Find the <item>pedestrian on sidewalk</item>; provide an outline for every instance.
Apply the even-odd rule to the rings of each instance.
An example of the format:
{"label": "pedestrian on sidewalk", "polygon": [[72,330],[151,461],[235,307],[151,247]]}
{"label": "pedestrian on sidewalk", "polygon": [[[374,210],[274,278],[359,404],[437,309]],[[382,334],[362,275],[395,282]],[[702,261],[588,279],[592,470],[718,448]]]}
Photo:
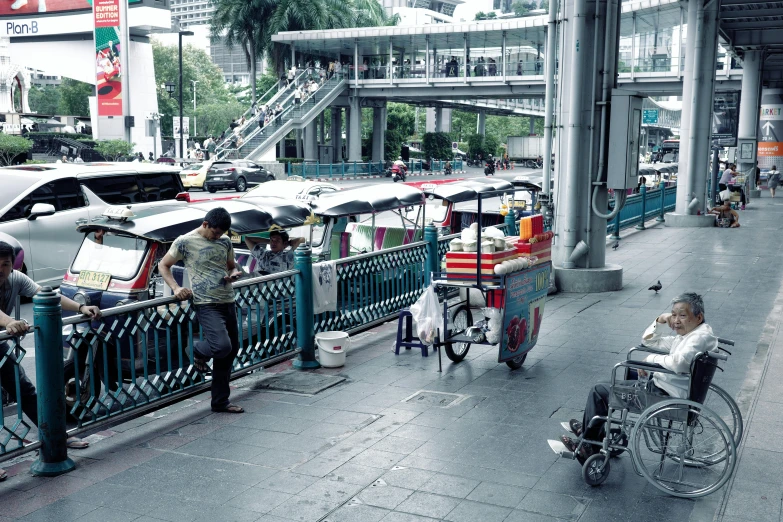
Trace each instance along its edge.
{"label": "pedestrian on sidewalk", "polygon": [[[18,336],[30,331],[31,327],[26,321],[13,319],[13,310],[18,296],[25,297],[32,297],[42,289],[26,275],[13,269],[15,255],[13,246],[0,240],[0,330],[4,330],[9,334]],[[38,426],[37,392],[35,387],[27,376],[22,364],[17,366],[18,370],[20,397],[16,391],[14,365],[7,361],[0,368],[0,381],[4,390],[12,400],[21,404],[22,410],[32,423]],[[75,312],[94,318],[100,318],[101,314],[100,307],[81,305],[61,294],[60,300],[63,310]],[[74,449],[84,449],[90,444],[75,437],[67,438],[67,447]],[[0,359],[4,358],[12,350],[7,342],[0,342]],[[7,478],[7,473],[0,468],[0,483]]]}
{"label": "pedestrian on sidewalk", "polygon": [[776,165],[773,165],[771,169],[768,173],[768,179],[767,184],[772,198],[776,197],[775,196],[775,191],[779,184],[781,179],[781,175],[779,171],[777,171]]}
{"label": "pedestrian on sidewalk", "polygon": [[[211,407],[214,412],[243,413],[244,409],[229,402],[230,393],[229,382],[234,360],[239,350],[239,336],[232,282],[238,279],[241,274],[235,263],[233,248],[230,239],[224,234],[231,228],[231,216],[223,207],[217,207],[207,213],[201,226],[192,232],[178,237],[159,265],[160,274],[172,290],[177,299],[182,300],[193,298],[195,311],[206,340],[194,342],[194,366],[200,373],[208,373],[208,360],[213,359],[211,394]],[[192,282],[192,289],[179,286],[173,276],[170,268],[182,260]]]}

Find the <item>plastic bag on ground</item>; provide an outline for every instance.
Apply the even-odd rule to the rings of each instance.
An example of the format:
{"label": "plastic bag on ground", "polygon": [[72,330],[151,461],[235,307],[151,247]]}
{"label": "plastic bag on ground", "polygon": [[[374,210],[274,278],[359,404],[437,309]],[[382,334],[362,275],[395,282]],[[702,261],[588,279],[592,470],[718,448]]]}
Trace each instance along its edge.
{"label": "plastic bag on ground", "polygon": [[502,311],[498,308],[494,308],[486,307],[481,310],[488,321],[488,330],[486,333],[486,338],[489,343],[493,344],[497,344],[500,340],[502,332]]}
{"label": "plastic bag on ground", "polygon": [[419,298],[410,308],[411,313],[413,318],[416,323],[416,331],[420,341],[426,345],[432,345],[443,320],[442,310],[435,291],[434,286],[430,285]]}

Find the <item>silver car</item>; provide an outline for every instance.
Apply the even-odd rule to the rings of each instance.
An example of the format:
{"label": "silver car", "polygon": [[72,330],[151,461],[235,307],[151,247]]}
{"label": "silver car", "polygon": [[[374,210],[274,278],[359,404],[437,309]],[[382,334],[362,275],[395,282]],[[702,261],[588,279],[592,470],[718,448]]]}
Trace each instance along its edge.
{"label": "silver car", "polygon": [[0,231],[13,236],[22,244],[25,253],[23,271],[40,284],[58,287],[84,236],[76,232],[77,226],[99,218],[109,205],[129,205],[136,209],[159,205],[188,205],[174,198],[183,190],[178,168],[154,164],[132,163],[85,163],[81,164],[47,164],[0,168]]}

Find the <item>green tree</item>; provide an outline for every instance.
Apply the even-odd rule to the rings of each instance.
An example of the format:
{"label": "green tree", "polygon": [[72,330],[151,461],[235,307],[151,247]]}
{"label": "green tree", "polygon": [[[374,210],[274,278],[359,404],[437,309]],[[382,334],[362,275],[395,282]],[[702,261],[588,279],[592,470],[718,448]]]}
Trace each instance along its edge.
{"label": "green tree", "polygon": [[517,17],[521,17],[528,13],[529,9],[521,0],[518,0],[511,5],[512,9]]}
{"label": "green tree", "polygon": [[[192,81],[197,81],[196,88],[197,108],[200,103],[209,104],[228,103],[236,99],[226,88],[222,72],[211,60],[206,52],[190,45],[183,47],[183,115],[193,119],[193,92]],[[166,46],[153,41],[153,59],[157,86],[158,112],[164,116],[161,120],[161,135],[171,135],[173,131],[173,117],[179,116],[178,93],[179,71],[177,46]],[[167,81],[175,85],[174,96],[169,96],[165,88]],[[244,110],[240,110],[233,117],[239,117]]]}
{"label": "green tree", "polygon": [[68,78],[64,78],[59,88],[60,98],[58,113],[63,115],[86,116],[90,114],[88,97],[93,96],[95,87],[93,85]]}
{"label": "green tree", "polygon": [[454,140],[460,142],[467,140],[467,137],[476,131],[477,125],[477,119],[478,115],[476,113],[459,111],[452,111],[452,116],[451,133]]}
{"label": "green tree", "polygon": [[244,111],[245,106],[236,100],[222,103],[210,103],[198,106],[195,115],[198,125],[197,129],[200,136],[212,135],[217,136],[229,127],[231,121]]}
{"label": "green tree", "polygon": [[57,114],[60,107],[61,91],[57,86],[48,85],[44,87],[33,86],[29,92],[29,102],[31,111],[39,114],[48,115],[53,115]]}
{"label": "green tree", "polygon": [[486,18],[488,20],[496,19],[497,15],[494,11],[492,12],[487,13]]}
{"label": "green tree", "polygon": [[118,161],[132,154],[135,144],[126,142],[125,140],[117,139],[112,140],[99,140],[93,148],[109,161]]}
{"label": "green tree", "polygon": [[410,105],[398,103],[389,103],[387,106],[387,127],[385,137],[385,159],[390,160],[394,160],[401,155],[402,145],[413,135],[415,123],[415,111]]}
{"label": "green tree", "polygon": [[549,0],[542,0],[539,8],[548,12],[549,8]]}
{"label": "green tree", "polygon": [[476,21],[480,21],[486,19],[486,13],[482,12],[484,11],[480,11],[476,13],[475,18]]}
{"label": "green tree", "polygon": [[435,132],[433,133],[425,133],[422,142],[422,149],[426,158],[432,158],[438,160],[450,160],[453,156],[451,145],[451,138],[448,133],[440,132]]}
{"label": "green tree", "polygon": [[22,137],[1,133],[0,134],[0,166],[8,166],[12,164],[17,156],[28,153],[32,146],[32,141]]}

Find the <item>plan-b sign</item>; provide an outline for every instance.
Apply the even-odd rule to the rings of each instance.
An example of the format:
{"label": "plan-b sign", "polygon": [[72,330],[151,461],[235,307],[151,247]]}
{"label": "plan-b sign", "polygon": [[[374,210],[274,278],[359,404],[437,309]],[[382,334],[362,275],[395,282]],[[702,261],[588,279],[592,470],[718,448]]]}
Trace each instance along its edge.
{"label": "plan-b sign", "polygon": [[7,18],[4,20],[0,21],[0,36],[16,37],[37,36],[60,34],[67,34],[81,32],[90,32],[92,29],[92,12],[58,16],[46,16],[31,18],[19,17]]}

